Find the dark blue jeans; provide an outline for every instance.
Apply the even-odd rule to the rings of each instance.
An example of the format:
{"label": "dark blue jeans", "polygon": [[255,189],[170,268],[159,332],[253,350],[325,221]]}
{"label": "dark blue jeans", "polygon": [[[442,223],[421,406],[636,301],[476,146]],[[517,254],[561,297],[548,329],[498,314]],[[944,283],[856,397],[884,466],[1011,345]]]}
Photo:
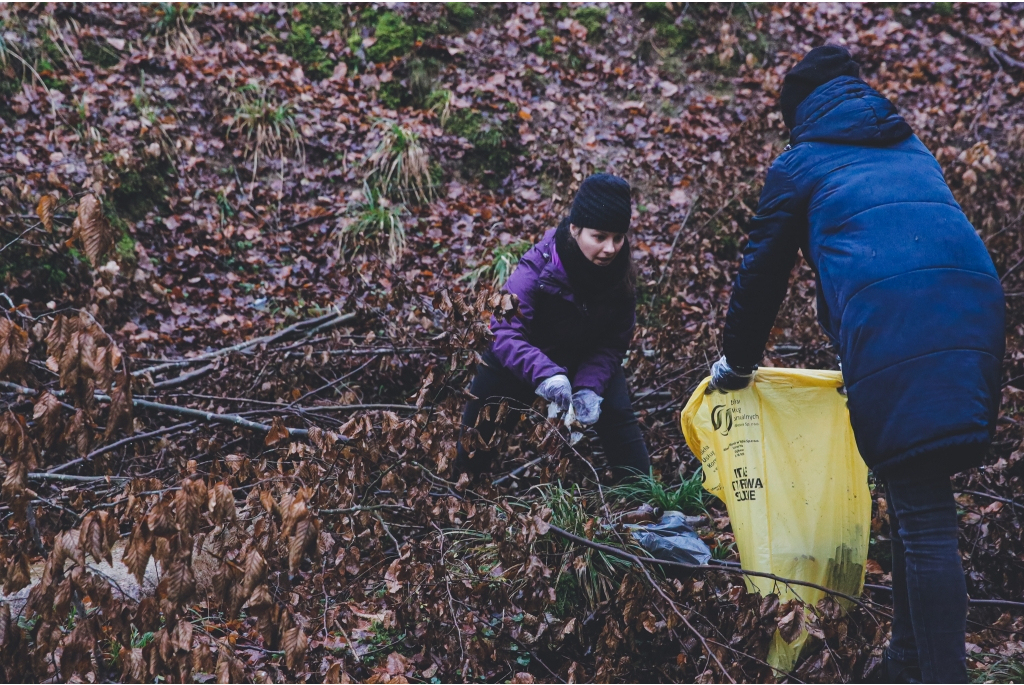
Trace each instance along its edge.
{"label": "dark blue jeans", "polygon": [[912,671],[918,666],[924,683],[967,683],[965,644],[966,622],[968,604],[965,577],[958,548],[958,517],[949,476],[921,474],[919,469],[916,473],[891,474],[885,481],[892,542],[893,623],[889,651],[890,662]]}
{"label": "dark blue jeans", "polygon": [[[481,473],[489,468],[493,460],[495,449],[481,449],[471,456],[462,446],[462,437],[467,427],[476,427],[484,441],[489,442],[496,427],[494,422],[480,417],[480,410],[488,404],[495,408],[503,401],[508,401],[510,409],[504,423],[505,430],[513,429],[524,411],[536,400],[535,389],[522,381],[501,365],[493,355],[485,353],[469,391],[474,398],[470,400],[464,410],[455,466],[456,471],[467,471],[471,473]],[[599,418],[594,426],[614,474],[620,479],[632,471],[648,473],[650,466],[648,451],[632,408],[623,371],[620,367],[615,371],[605,390]]]}

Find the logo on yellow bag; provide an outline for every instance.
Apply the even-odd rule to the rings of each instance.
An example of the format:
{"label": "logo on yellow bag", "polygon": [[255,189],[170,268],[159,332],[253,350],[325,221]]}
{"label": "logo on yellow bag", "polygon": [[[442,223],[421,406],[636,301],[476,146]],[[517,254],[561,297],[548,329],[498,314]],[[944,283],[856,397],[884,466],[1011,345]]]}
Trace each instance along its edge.
{"label": "logo on yellow bag", "polygon": [[727,436],[733,427],[733,422],[732,409],[724,407],[726,405],[716,405],[711,412],[711,420],[714,431],[720,431],[723,436]]}

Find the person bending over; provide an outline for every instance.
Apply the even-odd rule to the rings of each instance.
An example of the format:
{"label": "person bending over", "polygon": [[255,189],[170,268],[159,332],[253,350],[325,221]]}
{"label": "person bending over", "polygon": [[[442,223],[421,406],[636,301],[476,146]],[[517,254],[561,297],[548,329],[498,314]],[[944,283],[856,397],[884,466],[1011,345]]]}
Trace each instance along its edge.
{"label": "person bending over", "polygon": [[464,409],[455,470],[481,473],[491,465],[494,449],[465,450],[466,428],[475,427],[486,444],[496,429],[493,421],[480,415],[481,408],[491,404],[495,408],[506,400],[511,410],[504,420],[506,429],[512,429],[537,395],[556,405],[561,413],[572,407],[580,424],[594,426],[614,473],[619,479],[631,471],[649,472],[649,454],[632,409],[622,365],[635,328],[634,272],[627,237],[631,216],[630,186],[624,179],[608,174],[596,174],[585,179],[576,195],[570,213],[523,256],[504,288],[519,298],[519,313],[506,322],[492,317],[491,328],[495,338],[490,350],[485,353],[469,392],[472,397]]}
{"label": "person bending over", "polygon": [[840,352],[852,428],[862,457],[885,485],[892,538],[894,619],[886,660],[890,682],[967,682],[965,651],[967,592],[958,544],[958,517],[949,476],[977,465],[985,454],[996,424],[1004,344],[1004,296],[996,270],[983,243],[951,194],[938,163],[890,102],[858,77],[859,66],[842,46],[816,47],[785,78],[780,100],[784,120],[791,133],[790,144],[770,167],[733,289],[724,332],[724,356],[712,366],[712,386],[725,391],[746,387],[758,364],[787,287],[798,249],[816,272],[818,320]]}

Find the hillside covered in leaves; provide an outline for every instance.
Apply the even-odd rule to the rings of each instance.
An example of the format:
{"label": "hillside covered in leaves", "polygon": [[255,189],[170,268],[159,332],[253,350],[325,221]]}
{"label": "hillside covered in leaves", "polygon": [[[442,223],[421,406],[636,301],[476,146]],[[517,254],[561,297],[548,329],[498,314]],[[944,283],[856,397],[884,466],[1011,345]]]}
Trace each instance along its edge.
{"label": "hillside covered in leaves", "polygon": [[[724,505],[701,490],[699,464],[679,434],[678,412],[717,355],[732,279],[767,168],[788,142],[777,100],[785,72],[811,48],[831,41],[849,47],[871,85],[892,100],[940,162],[953,192],[988,247],[1008,293],[1003,413],[987,466],[955,478],[969,595],[969,665],[978,681],[1022,682],[1024,669],[1024,183],[1024,4],[1004,4],[289,4],[37,4],[0,5],[0,450],[0,681],[211,682],[860,682],[877,678],[891,616],[889,534],[883,498],[876,492],[864,602],[844,612],[832,598],[811,607],[746,593]],[[625,368],[654,466],[649,479],[616,488],[591,435],[571,446],[566,429],[536,411],[512,433],[495,435],[502,457],[488,477],[462,478],[452,470],[465,391],[489,339],[489,316],[514,316],[517,303],[499,290],[521,254],[564,216],[582,178],[603,170],[622,175],[635,189],[631,248],[640,272],[638,326]],[[716,569],[681,570],[636,563],[618,552],[641,554],[620,524],[642,504],[685,511],[713,551]],[[835,369],[835,355],[815,322],[813,273],[801,262],[769,345],[766,365]],[[773,672],[764,661],[776,629],[787,640],[807,629],[811,642],[792,673]]]}

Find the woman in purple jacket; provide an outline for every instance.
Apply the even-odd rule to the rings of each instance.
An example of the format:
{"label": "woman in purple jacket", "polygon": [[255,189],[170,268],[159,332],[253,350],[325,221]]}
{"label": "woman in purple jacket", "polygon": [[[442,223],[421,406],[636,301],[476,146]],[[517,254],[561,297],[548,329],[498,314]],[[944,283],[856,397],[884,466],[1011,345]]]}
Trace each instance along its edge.
{"label": "woman in purple jacket", "polygon": [[480,408],[507,400],[511,410],[505,420],[505,428],[510,431],[518,421],[520,411],[531,405],[537,394],[566,412],[571,405],[580,424],[594,426],[617,478],[632,471],[649,472],[649,455],[632,409],[622,365],[635,328],[634,270],[626,237],[631,217],[630,187],[624,179],[608,174],[595,174],[584,181],[574,199],[570,215],[525,254],[505,287],[519,298],[519,314],[508,321],[491,320],[495,341],[484,357],[469,391],[473,398],[465,408],[456,464],[456,470],[478,473],[489,467],[494,448],[471,449],[480,444],[465,433],[474,426],[485,444],[489,442],[496,427],[487,412],[481,417]]}

